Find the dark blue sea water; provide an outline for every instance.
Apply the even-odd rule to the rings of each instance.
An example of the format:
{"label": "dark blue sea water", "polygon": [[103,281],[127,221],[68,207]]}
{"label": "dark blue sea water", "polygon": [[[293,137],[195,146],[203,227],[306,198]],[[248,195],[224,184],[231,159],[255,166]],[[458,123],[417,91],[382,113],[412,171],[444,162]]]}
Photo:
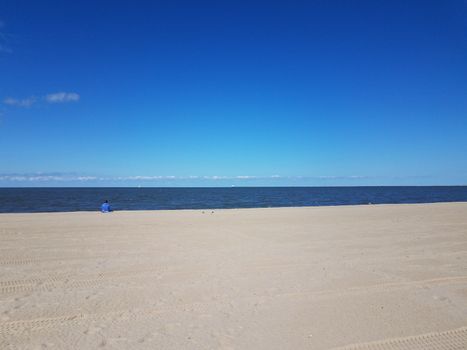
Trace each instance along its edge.
{"label": "dark blue sea water", "polygon": [[114,210],[141,210],[230,208],[308,206],[347,205],[394,203],[419,203],[467,201],[467,186],[461,186],[407,187],[402,187],[245,187],[223,188],[0,188],[0,212],[4,213],[23,212],[51,212],[74,211],[90,211],[97,210],[102,202],[107,199],[111,204]]}

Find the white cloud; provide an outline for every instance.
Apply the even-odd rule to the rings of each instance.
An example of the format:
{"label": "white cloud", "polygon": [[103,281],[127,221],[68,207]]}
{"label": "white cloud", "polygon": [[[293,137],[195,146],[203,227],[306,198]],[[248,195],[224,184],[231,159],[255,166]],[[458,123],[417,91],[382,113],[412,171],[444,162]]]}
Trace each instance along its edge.
{"label": "white cloud", "polygon": [[99,181],[153,181],[176,180],[233,180],[256,179],[278,178],[277,174],[273,176],[249,176],[245,175],[233,176],[220,176],[216,175],[204,176],[192,176],[155,175],[115,176],[102,177],[62,173],[27,173],[25,174],[0,174],[0,181],[38,181],[42,182],[51,181],[81,181],[83,182],[96,180]]}
{"label": "white cloud", "polygon": [[208,180],[212,181],[227,180],[271,180],[281,180],[279,179],[289,180],[348,180],[369,179],[369,176],[357,176],[353,175],[347,176],[291,176],[271,175],[263,176],[247,175],[225,176],[214,175],[204,176],[192,176],[153,175],[115,176],[92,176],[69,173],[28,173],[24,174],[0,174],[0,181],[26,182],[31,181],[45,182],[56,181],[60,182],[73,181],[85,182],[92,181],[160,181],[174,180],[178,181],[191,180],[197,180],[202,181]]}
{"label": "white cloud", "polygon": [[7,105],[21,107],[26,107],[26,108],[31,106],[36,102],[36,98],[33,96],[23,99],[17,99],[9,97],[5,98],[3,102]]}
{"label": "white cloud", "polygon": [[158,180],[177,179],[177,177],[173,176],[149,176],[140,175],[136,176],[124,176],[116,177],[112,178],[112,177],[106,179],[111,180],[124,180],[122,181],[129,180],[146,180],[144,181]]}
{"label": "white cloud", "polygon": [[[49,103],[58,103],[75,102],[80,99],[80,95],[76,93],[72,92],[60,92],[56,93],[48,94],[39,99],[44,100]],[[29,97],[21,99],[22,98],[18,98],[8,97],[3,100],[3,103],[10,106],[23,107],[29,107],[36,103],[38,99],[34,96]],[[2,51],[2,47],[0,43],[0,51]]]}
{"label": "white cloud", "polygon": [[86,181],[97,180],[98,178],[94,176],[83,176],[70,174],[56,173],[27,173],[25,174],[0,174],[0,181],[25,182],[31,182],[35,181],[39,182],[62,181]]}
{"label": "white cloud", "polygon": [[80,95],[76,93],[72,92],[59,92],[55,93],[49,94],[45,96],[46,101],[50,103],[58,103],[71,102],[75,102],[79,100],[80,99]]}
{"label": "white cloud", "polygon": [[331,180],[348,179],[364,179],[371,178],[368,176],[353,175],[345,176],[336,176],[330,175],[332,176],[318,176],[312,177],[310,178],[314,178],[322,180]]}
{"label": "white cloud", "polygon": [[212,180],[219,180],[226,179],[229,177],[223,176],[219,176],[215,175],[213,176],[203,176],[203,179]]}

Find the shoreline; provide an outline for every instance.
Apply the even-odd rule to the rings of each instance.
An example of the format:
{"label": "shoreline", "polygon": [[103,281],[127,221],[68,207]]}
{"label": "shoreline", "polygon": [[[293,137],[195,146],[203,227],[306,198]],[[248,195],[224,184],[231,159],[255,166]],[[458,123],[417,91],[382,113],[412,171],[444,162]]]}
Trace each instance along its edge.
{"label": "shoreline", "polygon": [[[260,207],[243,207],[221,208],[191,208],[169,209],[135,209],[113,210],[110,214],[114,213],[153,212],[162,212],[205,211],[213,210],[220,211],[238,210],[275,209],[289,209],[312,208],[331,208],[354,207],[363,207],[376,206],[380,207],[385,206],[415,206],[432,205],[455,204],[467,203],[467,201],[439,201],[441,202],[394,203],[379,203],[357,204],[327,205],[305,206],[294,206]],[[62,211],[27,212],[0,212],[0,215],[13,215],[36,214],[59,214],[64,213],[68,214],[77,213],[101,213],[99,209],[94,210]]]}

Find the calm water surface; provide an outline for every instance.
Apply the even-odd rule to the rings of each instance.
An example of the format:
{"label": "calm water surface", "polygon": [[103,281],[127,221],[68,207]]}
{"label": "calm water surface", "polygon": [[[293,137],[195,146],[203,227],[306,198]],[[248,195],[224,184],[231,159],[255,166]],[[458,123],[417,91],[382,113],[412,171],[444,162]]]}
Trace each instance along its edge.
{"label": "calm water surface", "polygon": [[114,210],[192,209],[272,207],[305,206],[348,205],[394,203],[421,203],[467,201],[467,186],[457,186],[411,187],[402,187],[245,187],[223,188],[0,188],[0,213],[37,212],[88,211],[97,210],[104,200],[109,200]]}

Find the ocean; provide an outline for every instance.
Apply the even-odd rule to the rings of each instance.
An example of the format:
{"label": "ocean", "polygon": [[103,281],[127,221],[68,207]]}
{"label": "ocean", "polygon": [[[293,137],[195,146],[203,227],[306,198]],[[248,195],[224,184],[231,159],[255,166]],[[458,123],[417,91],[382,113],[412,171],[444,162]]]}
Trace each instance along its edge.
{"label": "ocean", "polygon": [[467,186],[391,186],[373,187],[243,187],[221,188],[86,188],[0,188],[0,213],[62,212],[75,211],[97,211],[104,200],[108,200],[114,210],[204,209],[272,207],[351,205],[446,202],[467,201]]}

